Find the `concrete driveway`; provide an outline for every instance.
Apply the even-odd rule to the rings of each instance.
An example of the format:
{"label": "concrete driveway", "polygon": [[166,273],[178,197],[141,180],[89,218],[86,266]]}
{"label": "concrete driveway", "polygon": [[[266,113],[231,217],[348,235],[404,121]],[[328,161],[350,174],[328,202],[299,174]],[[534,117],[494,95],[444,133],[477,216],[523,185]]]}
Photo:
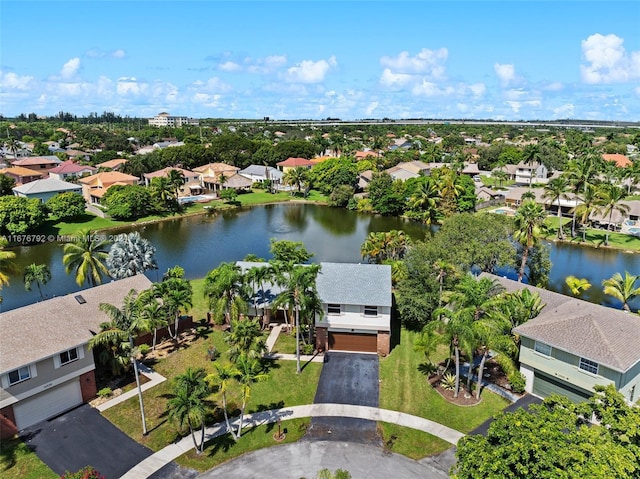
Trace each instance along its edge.
{"label": "concrete driveway", "polygon": [[24,441],[37,455],[45,463],[57,474],[62,475],[67,471],[74,472],[88,465],[92,466],[109,479],[118,478],[136,464],[153,453],[151,450],[139,444],[122,432],[87,403],[53,419],[39,423],[24,430],[20,434]]}
{"label": "concrete driveway", "polygon": [[[355,353],[327,352],[313,403],[329,403],[346,404],[379,407],[379,358],[376,354]],[[309,441],[338,441],[360,443],[381,446],[382,442],[377,432],[377,425],[375,421],[342,417],[323,417],[321,418],[312,418],[311,425],[303,439]]]}

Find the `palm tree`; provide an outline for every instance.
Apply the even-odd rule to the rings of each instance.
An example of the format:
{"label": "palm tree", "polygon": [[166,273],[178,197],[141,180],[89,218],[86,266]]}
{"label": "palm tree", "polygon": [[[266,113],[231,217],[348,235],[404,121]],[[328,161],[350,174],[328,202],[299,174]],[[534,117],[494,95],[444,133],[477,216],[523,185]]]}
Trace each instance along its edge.
{"label": "palm tree", "polygon": [[315,264],[307,265],[300,265],[288,263],[276,268],[277,273],[276,280],[283,289],[274,302],[274,306],[284,306],[288,312],[294,310],[295,316],[297,373],[301,374],[300,355],[300,312],[306,296],[317,295],[316,289],[316,277],[320,270],[320,265]]}
{"label": "palm tree", "polygon": [[250,358],[246,356],[240,356],[236,365],[239,371],[238,380],[241,386],[242,404],[237,433],[237,437],[240,439],[246,405],[250,397],[251,389],[252,385],[256,383],[265,381],[269,378],[268,374],[263,372],[263,367],[259,360],[255,358]]}
{"label": "palm tree", "polygon": [[622,302],[622,306],[624,310],[629,312],[631,311],[629,303],[633,298],[640,295],[640,285],[636,287],[636,283],[640,280],[640,275],[633,275],[626,271],[624,277],[619,273],[615,273],[611,278],[603,280],[602,284],[604,288],[604,293],[613,297]]}
{"label": "palm tree", "polygon": [[204,297],[209,299],[209,308],[213,311],[215,318],[223,318],[223,321],[230,325],[232,319],[238,319],[241,313],[246,311],[246,303],[243,298],[243,285],[241,269],[233,263],[223,263],[216,268],[210,271],[205,278],[204,287]]}
{"label": "palm tree", "polygon": [[107,266],[112,277],[116,279],[120,279],[136,275],[151,269],[157,269],[157,265],[154,257],[156,250],[148,240],[141,237],[140,232],[133,232],[118,235],[113,244],[107,258]]}
{"label": "palm tree", "polygon": [[152,197],[159,202],[158,208],[172,208],[177,202],[177,196],[175,193],[175,188],[167,177],[156,177],[151,180],[150,189]]}
{"label": "palm tree", "polygon": [[440,200],[440,194],[436,182],[430,177],[424,177],[418,187],[409,200],[409,207],[420,212],[423,222],[427,224],[432,224],[436,217],[438,211],[437,207]]}
{"label": "palm tree", "polygon": [[574,296],[579,296],[583,292],[587,290],[592,286],[586,278],[579,278],[575,276],[571,275],[565,279],[565,282],[571,291]]}
{"label": "palm tree", "polygon": [[284,175],[283,178],[283,182],[288,185],[297,187],[298,192],[301,192],[302,185],[306,184],[308,182],[309,174],[309,170],[304,167],[298,167],[289,169]]}
{"label": "palm tree", "polygon": [[[100,303],[99,309],[107,314],[111,321],[101,324],[101,331],[90,339],[89,344],[90,349],[101,346],[110,349],[116,348],[128,351],[129,359],[133,365],[138,392],[142,423],[144,436],[147,431],[141,387],[136,357],[137,353],[134,343],[134,337],[141,332],[148,332],[150,328],[145,316],[141,314],[141,304],[138,300],[138,292],[133,288],[125,297],[121,309],[109,303]],[[121,343],[128,343],[128,347],[122,347]]]}
{"label": "palm tree", "polygon": [[[472,323],[472,328],[482,354],[478,368],[477,379],[476,397],[479,401],[484,371],[484,367],[490,351],[509,354],[513,352],[514,346],[508,335],[503,334],[499,324],[488,316]],[[469,376],[471,376],[471,364],[469,370]]]}
{"label": "palm tree", "polygon": [[173,317],[174,323],[174,330],[173,335],[169,327],[169,334],[175,339],[177,338],[179,325],[180,311],[189,308],[193,306],[193,302],[192,298],[193,294],[191,283],[187,280],[180,278],[169,278],[159,283],[154,284],[154,293],[156,297],[161,299],[163,307],[168,319]]}
{"label": "palm tree", "polygon": [[229,346],[228,354],[231,360],[235,362],[241,356],[245,356],[256,359],[261,358],[266,349],[266,340],[258,320],[241,319],[235,320],[231,320],[231,326],[230,330],[224,333],[224,340]]}
{"label": "palm tree", "polygon": [[179,196],[181,187],[183,186],[185,178],[183,172],[179,170],[175,169],[171,169],[168,173],[167,177],[169,185],[172,187],[176,198]]}
{"label": "palm tree", "polygon": [[435,180],[437,184],[441,199],[440,203],[443,213],[448,216],[454,213],[457,208],[457,200],[464,191],[464,187],[460,182],[460,177],[454,170],[447,168],[441,168],[435,176]]}
{"label": "palm tree", "polygon": [[544,222],[546,215],[543,207],[532,200],[526,200],[517,210],[515,216],[516,230],[513,237],[523,246],[523,250],[521,264],[518,273],[518,281],[521,282],[525,271],[528,256],[531,249],[537,242],[544,230]]}
{"label": "palm tree", "polygon": [[25,267],[24,272],[24,277],[23,277],[26,291],[30,291],[32,283],[35,283],[38,289],[41,299],[45,300],[42,292],[41,285],[46,285],[51,278],[51,272],[49,268],[46,264],[35,264],[35,263]]}
{"label": "palm tree", "polygon": [[223,410],[227,431],[229,431],[234,440],[238,440],[235,432],[231,426],[228,415],[227,402],[227,398],[226,394],[231,384],[236,378],[240,376],[240,370],[232,363],[215,362],[214,366],[215,372],[207,376],[206,380],[216,387],[222,396]]}
{"label": "palm tree", "polygon": [[580,203],[574,208],[574,217],[576,216],[579,218],[582,229],[582,241],[586,242],[586,232],[591,214],[596,210],[598,198],[597,197],[597,188],[589,183],[586,187],[582,195],[579,196]]}
{"label": "palm tree", "polygon": [[604,182],[598,190],[596,203],[599,207],[598,209],[599,213],[608,218],[608,225],[606,231],[604,246],[608,246],[609,242],[609,235],[611,227],[613,213],[617,212],[623,215],[629,212],[629,206],[620,202],[624,199],[626,195],[624,189],[613,184]]}
{"label": "palm tree", "polygon": [[436,278],[439,284],[439,295],[438,306],[442,306],[443,293],[444,281],[446,277],[455,274],[455,269],[454,265],[450,263],[443,260],[437,260],[433,262],[433,267],[437,274]]}
{"label": "palm tree", "polygon": [[[574,194],[585,196],[588,188],[593,185],[594,178],[597,171],[596,168],[595,156],[588,154],[568,162],[565,171],[565,175],[573,190]],[[574,209],[572,221],[572,237],[575,237],[575,229],[576,217],[579,213]]]}
{"label": "palm tree", "polygon": [[[204,449],[206,411],[207,397],[210,393],[210,389],[205,379],[206,374],[203,368],[196,369],[189,367],[184,374],[174,377],[173,396],[167,401],[167,406],[169,414],[169,418],[177,421],[181,429],[185,424],[188,426],[194,445],[197,454],[201,454]],[[199,426],[201,433],[200,444],[196,441],[195,430]]]}
{"label": "palm tree", "polygon": [[569,184],[567,180],[561,176],[550,180],[546,186],[545,184],[543,198],[548,199],[551,205],[557,204],[558,230],[558,239],[563,240],[564,238],[562,219],[562,213],[561,200],[567,199],[567,191]]}
{"label": "palm tree", "polygon": [[167,314],[164,305],[157,299],[154,287],[149,290],[142,292],[138,298],[141,304],[141,309],[140,313],[144,319],[148,324],[150,329],[153,329],[152,350],[156,350],[157,340],[157,333],[158,329],[167,326],[168,322],[166,318]]}
{"label": "palm tree", "polygon": [[80,287],[85,281],[89,281],[92,287],[102,283],[102,276],[109,277],[109,271],[105,264],[109,254],[106,250],[111,243],[98,235],[94,234],[89,230],[81,230],[75,238],[73,242],[65,243],[64,248],[63,262],[67,274],[74,270],[76,275],[75,280]]}
{"label": "palm tree", "polygon": [[249,294],[252,300],[256,316],[258,313],[258,300],[262,310],[262,316],[264,315],[265,301],[265,283],[273,277],[273,268],[267,262],[264,265],[254,266],[248,269],[244,274],[244,279],[251,287]]}
{"label": "palm tree", "polygon": [[17,267],[14,261],[16,256],[15,252],[4,249],[8,246],[8,242],[5,237],[0,237],[0,290],[5,285],[9,285],[9,274],[13,273],[17,271]]}
{"label": "palm tree", "polygon": [[[524,147],[523,153],[523,161],[531,167],[533,167],[537,163],[541,163],[541,155],[539,146],[535,144],[529,144]],[[532,170],[529,179],[529,186],[531,189],[533,177],[533,172]]]}

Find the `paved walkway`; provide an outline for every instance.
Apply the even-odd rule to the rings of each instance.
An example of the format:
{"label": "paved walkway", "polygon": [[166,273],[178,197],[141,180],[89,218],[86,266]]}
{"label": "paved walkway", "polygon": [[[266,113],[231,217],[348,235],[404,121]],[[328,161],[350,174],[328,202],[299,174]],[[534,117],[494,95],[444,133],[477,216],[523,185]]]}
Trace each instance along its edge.
{"label": "paved walkway", "polygon": [[[138,362],[138,369],[140,373],[150,380],[140,386],[143,392],[167,380],[166,378],[152,370],[142,363]],[[132,397],[138,394],[137,387],[131,390],[105,402],[95,407],[101,412],[102,412],[111,407],[123,402]]]}
{"label": "paved walkway", "polygon": [[[392,423],[429,433],[438,437],[454,445],[465,435],[462,433],[430,420],[394,411],[371,407],[340,404],[312,404],[259,412],[245,417],[243,423],[243,427],[249,426],[254,427],[279,421],[307,417],[328,417],[335,416],[359,418]],[[146,478],[183,454],[194,448],[191,436],[186,436],[179,441],[166,447],[144,460],[125,474],[122,479],[142,479]],[[220,423],[205,429],[205,442],[228,432],[225,423]],[[238,427],[238,417],[232,423],[232,427]]]}

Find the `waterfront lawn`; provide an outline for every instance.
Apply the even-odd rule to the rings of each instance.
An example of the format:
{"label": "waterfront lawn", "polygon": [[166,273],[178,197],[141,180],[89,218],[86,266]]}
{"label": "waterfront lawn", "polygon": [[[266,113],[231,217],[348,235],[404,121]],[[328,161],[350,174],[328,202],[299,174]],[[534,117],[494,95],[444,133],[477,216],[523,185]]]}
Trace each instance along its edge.
{"label": "waterfront lawn", "polygon": [[59,477],[47,465],[43,463],[33,451],[23,442],[19,439],[10,439],[0,441],[0,473],[4,479],[55,479]]}
{"label": "waterfront lawn", "polygon": [[[222,355],[228,348],[223,339],[221,331],[204,329],[201,325],[200,337],[186,347],[179,349],[151,366],[168,380],[144,392],[143,396],[147,425],[149,432],[147,436],[142,435],[139,405],[137,396],[107,410],[103,413],[109,420],[135,440],[156,451],[181,438],[186,432],[180,433],[175,423],[168,420],[166,406],[171,395],[172,385],[171,379],[182,373],[189,367],[194,368],[203,367],[209,373],[213,372],[213,365],[207,358],[207,351],[213,344]],[[253,385],[246,413],[302,404],[309,404],[313,402],[322,365],[317,363],[307,364],[301,375],[295,373],[296,365],[294,361],[267,362],[270,376],[268,381]],[[217,392],[209,397],[212,402],[208,423],[222,422],[221,397]],[[239,388],[233,387],[227,397],[231,417],[238,415],[241,404]]]}
{"label": "waterfront lawn", "polygon": [[[576,228],[576,237],[571,239],[570,230],[570,225],[571,219],[565,219],[564,227],[565,233],[565,240],[574,244],[581,244],[590,247],[604,247],[604,243],[606,236],[606,230],[593,228],[588,228],[586,234],[586,242],[582,242],[582,231],[578,224]],[[618,232],[609,231],[609,248],[622,250],[635,251],[640,251],[640,237],[635,236]],[[557,238],[557,218],[548,217],[545,224],[549,225],[546,239],[553,240]]]}
{"label": "waterfront lawn", "polygon": [[[414,351],[414,343],[418,333],[408,331],[403,329],[401,333],[401,344],[396,346],[389,356],[380,361],[380,408],[396,410],[435,421],[464,433],[469,432],[502,410],[509,404],[505,399],[487,390],[482,391],[482,400],[478,405],[470,407],[462,407],[449,403],[428,383],[426,376],[419,371],[419,365],[425,362],[425,357]],[[393,428],[382,425],[385,443],[393,443],[392,450],[422,451],[422,457],[440,452],[449,446],[433,439],[424,434],[406,434],[398,435]],[[414,446],[411,441],[425,441]],[[399,437],[393,439],[394,434]]]}

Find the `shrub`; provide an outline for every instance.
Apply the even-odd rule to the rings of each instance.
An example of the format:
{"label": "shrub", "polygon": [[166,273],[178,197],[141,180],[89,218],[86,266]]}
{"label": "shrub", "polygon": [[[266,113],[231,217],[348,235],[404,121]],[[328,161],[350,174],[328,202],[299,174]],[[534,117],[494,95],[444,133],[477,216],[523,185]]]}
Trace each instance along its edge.
{"label": "shrub", "polygon": [[106,478],[91,466],[87,466],[82,469],[76,472],[72,473],[68,471],[63,475],[62,474],[61,479],[104,479]]}
{"label": "shrub", "polygon": [[105,398],[111,396],[113,392],[111,388],[107,387],[100,389],[97,393],[98,397],[103,398]]}
{"label": "shrub", "polygon": [[511,373],[508,377],[509,383],[511,386],[511,390],[515,393],[520,393],[524,392],[526,383],[526,379],[524,375],[518,371]]}
{"label": "shrub", "polygon": [[455,388],[456,377],[454,374],[450,373],[446,373],[443,377],[440,382],[441,387],[446,390],[454,390]]}
{"label": "shrub", "polygon": [[302,354],[307,355],[313,354],[315,348],[313,344],[309,344],[303,343],[300,349]]}
{"label": "shrub", "polygon": [[139,353],[144,356],[144,355],[148,354],[151,350],[151,346],[143,343],[144,344],[139,345],[138,348]]}

